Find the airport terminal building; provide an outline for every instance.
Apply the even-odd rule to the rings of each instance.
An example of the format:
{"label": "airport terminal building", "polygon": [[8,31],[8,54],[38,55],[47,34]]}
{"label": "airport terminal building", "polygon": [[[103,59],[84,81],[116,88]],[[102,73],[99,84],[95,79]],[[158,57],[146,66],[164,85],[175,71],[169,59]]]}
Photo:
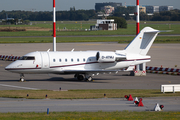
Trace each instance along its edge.
{"label": "airport terminal building", "polygon": [[114,9],[118,7],[122,7],[122,3],[108,2],[110,3],[95,3],[95,10],[98,11],[102,11],[100,10],[104,9],[104,6],[109,6],[114,7]]}

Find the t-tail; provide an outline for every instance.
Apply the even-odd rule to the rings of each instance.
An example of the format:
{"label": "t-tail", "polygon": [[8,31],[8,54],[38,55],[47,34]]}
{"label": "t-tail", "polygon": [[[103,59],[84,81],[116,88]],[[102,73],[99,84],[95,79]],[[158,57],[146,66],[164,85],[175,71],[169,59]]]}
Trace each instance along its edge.
{"label": "t-tail", "polygon": [[145,28],[140,31],[140,32],[134,39],[125,49],[126,52],[129,53],[136,54],[145,55],[147,54],[155,39],[159,32],[161,32],[161,31],[154,29],[150,27],[145,27]]}

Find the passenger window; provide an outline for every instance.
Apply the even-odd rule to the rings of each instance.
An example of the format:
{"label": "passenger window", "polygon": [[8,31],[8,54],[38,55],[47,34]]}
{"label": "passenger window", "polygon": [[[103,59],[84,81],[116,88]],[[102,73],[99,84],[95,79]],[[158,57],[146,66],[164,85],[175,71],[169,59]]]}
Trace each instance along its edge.
{"label": "passenger window", "polygon": [[67,59],[65,59],[65,62],[67,62]]}
{"label": "passenger window", "polygon": [[71,59],[71,62],[73,62],[73,59]]}
{"label": "passenger window", "polygon": [[85,59],[82,60],[85,62]]}
{"label": "passenger window", "polygon": [[79,62],[79,59],[77,59],[77,62]]}
{"label": "passenger window", "polygon": [[53,63],[54,62],[57,60],[53,59]]}
{"label": "passenger window", "polygon": [[61,62],[61,59],[59,59],[59,62]]}

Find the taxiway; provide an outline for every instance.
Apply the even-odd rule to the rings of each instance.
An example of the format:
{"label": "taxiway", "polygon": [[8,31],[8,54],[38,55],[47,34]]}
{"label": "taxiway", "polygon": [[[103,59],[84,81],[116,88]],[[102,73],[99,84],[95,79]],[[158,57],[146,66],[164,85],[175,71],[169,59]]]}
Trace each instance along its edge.
{"label": "taxiway", "polygon": [[[72,77],[73,75],[35,74],[25,74],[25,78],[26,82],[19,82],[19,74],[11,73],[4,70],[4,66],[5,67],[12,62],[10,61],[0,61],[0,90],[11,90],[34,89],[40,89],[57,90],[61,87],[62,90],[77,89],[160,89],[160,84],[180,84],[180,76],[176,76],[159,74],[153,74],[147,73],[147,76],[143,77],[139,77],[129,76],[129,72],[121,72],[117,74],[101,74],[97,76],[94,76],[94,81],[92,82],[78,81]],[[107,98],[109,99],[70,100],[54,100],[48,99],[38,100],[18,99],[4,98],[0,98],[0,112],[45,112],[47,108],[50,108],[50,111],[97,111],[101,110],[106,111],[121,111],[125,110],[134,111],[151,111],[157,102],[166,105],[164,111],[180,111],[179,101],[179,97],[168,98],[162,97],[160,98],[147,98],[143,99],[145,106],[140,108],[135,106],[130,102],[126,101],[122,98],[123,99],[115,99]],[[180,48],[180,44],[153,44],[148,54],[152,57],[151,62],[147,63],[147,66],[159,67],[161,66],[165,67],[174,68],[175,64],[180,69],[180,58],[179,54]],[[115,43],[108,42],[110,43],[57,43],[57,51],[71,51],[73,48],[76,51],[93,50],[112,51],[117,50],[121,50],[125,48],[127,44],[121,44]],[[33,51],[45,51],[52,48],[52,43],[31,43],[33,44],[27,43],[29,44],[0,44],[0,55],[8,55],[21,56]]]}

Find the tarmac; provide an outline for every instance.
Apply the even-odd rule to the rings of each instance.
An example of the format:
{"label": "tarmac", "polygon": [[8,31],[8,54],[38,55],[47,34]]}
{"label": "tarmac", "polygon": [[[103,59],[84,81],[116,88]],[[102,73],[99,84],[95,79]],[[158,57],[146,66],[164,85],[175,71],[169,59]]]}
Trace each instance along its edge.
{"label": "tarmac", "polygon": [[55,112],[76,111],[83,112],[110,111],[125,111],[123,110],[132,111],[154,111],[154,108],[157,102],[161,105],[164,105],[163,111],[180,111],[180,107],[179,100],[180,102],[180,97],[156,97],[154,98],[143,98],[143,107],[138,107],[137,105],[133,104],[133,101],[128,101],[124,98],[111,98],[91,99],[70,99],[66,100],[52,99],[22,99],[4,98],[0,98],[0,111],[1,113],[14,112],[46,112],[49,107],[49,112]]}
{"label": "tarmac", "polygon": [[[174,68],[176,64],[178,69],[179,67],[180,69],[180,57],[179,53],[180,49],[180,44],[153,44],[151,48],[148,53],[151,57],[151,62],[147,63],[147,66],[159,67],[163,66],[161,67]],[[93,42],[91,43],[57,43],[57,51],[71,51],[73,48],[75,52],[76,51],[81,51],[94,50],[109,51],[122,50],[128,45],[126,44],[119,44],[115,42]],[[0,55],[7,55],[22,56],[30,52],[37,51],[46,51],[49,49],[53,50],[53,44],[51,43],[24,43],[20,44],[0,44]]]}
{"label": "tarmac", "polygon": [[[165,84],[180,84],[180,76],[176,76],[159,74],[155,74],[147,73],[147,76],[143,77],[139,77],[129,76],[129,72],[121,72],[117,74],[102,74],[94,77],[94,82],[78,81],[73,78],[74,75],[34,74],[25,74],[25,78],[26,82],[19,82],[19,74],[11,73],[4,70],[4,66],[5,67],[12,62],[10,61],[0,61],[0,90],[14,90],[37,89],[59,90],[60,86],[62,90],[77,89],[160,89],[160,85]],[[91,99],[69,100],[62,100],[46,99],[38,100],[20,99],[4,98],[0,98],[0,112],[45,112],[48,107],[52,111],[100,111],[98,110],[107,111],[121,111],[126,110],[131,111],[151,111],[154,107],[157,102],[160,104],[164,104],[165,108],[164,107],[163,111],[180,111],[179,97],[159,97],[157,98],[143,98],[144,107],[137,107],[131,102],[127,101],[122,98],[118,98],[114,99],[110,98],[98,99]],[[180,57],[179,53],[180,49],[180,44],[153,44],[148,54],[152,57],[150,62],[146,66],[174,68],[176,64],[176,68],[180,68]],[[124,49],[128,44],[120,44],[112,42],[104,43],[99,42],[97,43],[57,43],[57,51],[70,51],[75,48],[75,51],[94,50],[111,51]],[[50,48],[52,51],[52,43],[29,43],[27,44],[0,44],[0,55],[7,55],[22,56],[29,52],[38,51],[46,51]]]}

